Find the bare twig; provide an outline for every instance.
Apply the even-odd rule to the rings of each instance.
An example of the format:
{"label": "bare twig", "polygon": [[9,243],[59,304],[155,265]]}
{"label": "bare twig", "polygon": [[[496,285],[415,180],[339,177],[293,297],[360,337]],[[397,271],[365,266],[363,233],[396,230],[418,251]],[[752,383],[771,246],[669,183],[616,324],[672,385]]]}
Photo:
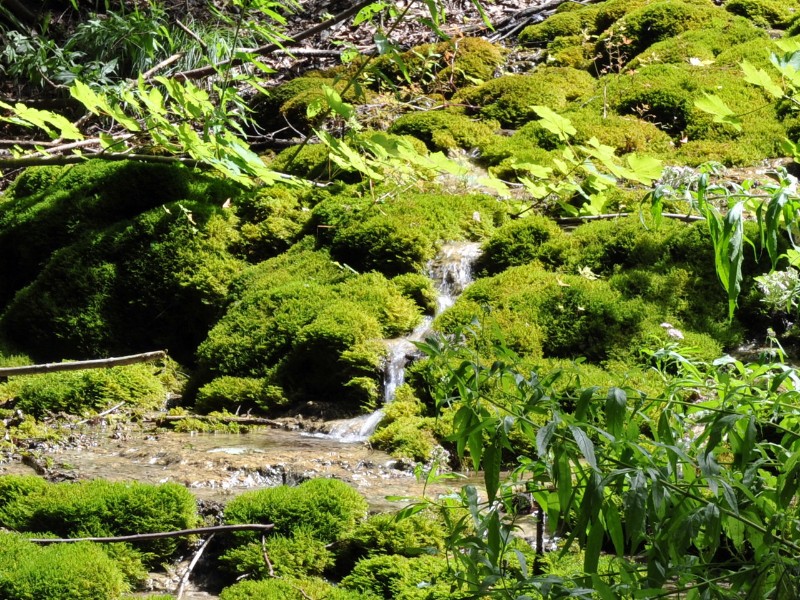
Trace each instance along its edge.
{"label": "bare twig", "polygon": [[[600,220],[606,220],[630,216],[632,213],[626,213],[616,213],[570,217],[563,217],[554,219],[557,224],[562,225],[566,225],[579,224],[587,221]],[[675,213],[662,213],[661,217],[690,222],[706,220],[700,216]]]}
{"label": "bare twig", "polygon": [[166,351],[154,351],[120,357],[80,361],[42,364],[13,367],[0,368],[0,378],[4,377],[44,373],[63,371],[69,371],[127,365],[166,358]]}
{"label": "bare twig", "polygon": [[[212,533],[202,544],[195,554],[186,571],[181,579],[179,586],[176,593],[177,600],[180,600],[183,596],[186,585],[192,572],[203,553],[216,534]],[[262,535],[262,540],[265,538]]]}
{"label": "bare twig", "polygon": [[40,156],[17,158],[0,159],[0,170],[36,166],[54,165],[59,166],[83,163],[87,160],[94,158],[110,161],[134,160],[139,162],[162,163],[179,163],[194,167],[204,166],[200,161],[185,157],[127,153],[117,153],[99,152],[94,154],[51,156],[44,157]]}
{"label": "bare twig", "polygon": [[266,565],[268,569],[268,573],[270,577],[275,577],[274,569],[272,564],[269,558],[268,553],[266,547],[266,536],[262,534],[261,540],[262,554]]}
{"label": "bare twig", "polygon": [[127,402],[123,401],[114,406],[98,414],[86,419],[77,422],[78,425],[86,423],[91,420],[99,419],[110,414],[118,409],[123,406]]}
{"label": "bare twig", "polygon": [[179,52],[175,54],[160,62],[147,71],[142,74],[143,79],[147,80],[151,78],[154,74],[167,66],[177,61],[183,57],[185,53],[183,52]]}
{"label": "bare twig", "polygon": [[208,46],[206,42],[202,38],[186,25],[176,18],[175,22],[181,29],[198,42],[198,43],[206,54],[208,53]]}
{"label": "bare twig", "polygon": [[122,536],[100,537],[68,538],[25,538],[30,542],[40,544],[65,543],[90,542],[105,543],[133,542],[210,533],[241,531],[260,531],[265,532],[274,528],[274,524],[237,524],[235,525],[224,525],[187,529],[168,532],[159,532]]}

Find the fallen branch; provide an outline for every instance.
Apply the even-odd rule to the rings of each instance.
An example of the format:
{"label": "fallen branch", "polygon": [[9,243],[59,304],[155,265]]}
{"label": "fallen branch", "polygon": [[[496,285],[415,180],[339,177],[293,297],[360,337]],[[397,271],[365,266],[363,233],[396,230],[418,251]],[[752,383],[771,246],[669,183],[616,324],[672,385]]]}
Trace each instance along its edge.
{"label": "fallen branch", "polygon": [[133,364],[155,360],[164,359],[168,354],[164,351],[149,352],[125,356],[81,361],[53,363],[12,367],[0,368],[0,378],[13,376],[88,369],[113,367]]}
{"label": "fallen branch", "polygon": [[110,161],[134,160],[139,162],[162,163],[180,163],[192,167],[198,167],[205,166],[202,162],[194,159],[176,156],[169,156],[142,154],[101,152],[94,154],[36,157],[29,157],[0,159],[0,170],[7,169],[21,168],[33,166],[44,166],[48,165],[61,166],[82,163],[93,158]]}
{"label": "fallen branch", "polygon": [[188,419],[195,419],[203,421],[211,421],[225,423],[233,423],[249,425],[269,425],[275,427],[283,427],[283,424],[277,421],[264,418],[233,416],[213,416],[188,414],[186,415],[163,415],[155,416],[147,420],[156,422],[159,425],[165,422],[170,422]]}
{"label": "fallen branch", "polygon": [[[372,4],[374,0],[362,0],[356,4],[321,23],[305,30],[293,36],[283,44],[270,44],[250,50],[248,54],[265,55],[293,46],[310,37],[328,29],[356,14],[363,8]],[[248,61],[244,58],[236,58],[224,61],[220,61],[216,64],[174,74],[172,77],[178,81],[196,79],[215,74],[219,68],[238,66]]]}
{"label": "fallen branch", "polygon": [[[185,587],[194,568],[205,550],[213,538],[215,534],[211,533],[195,554],[186,571],[181,579],[180,584],[176,592],[177,600],[181,600],[185,591]],[[262,540],[265,538],[262,534]]]}
{"label": "fallen branch", "polygon": [[[631,216],[633,213],[622,212],[624,213],[616,213],[558,218],[554,219],[557,224],[562,225],[580,224],[587,221],[600,220],[606,220]],[[703,221],[706,219],[700,216],[675,213],[662,213],[661,216],[665,218],[680,220],[688,222]]]}
{"label": "fallen branch", "polygon": [[90,542],[105,543],[132,542],[186,536],[200,534],[223,532],[244,531],[248,530],[265,532],[274,528],[274,524],[237,524],[233,525],[224,525],[187,529],[168,532],[159,532],[129,535],[125,536],[97,537],[71,538],[25,538],[30,542],[40,544],[65,543]]}

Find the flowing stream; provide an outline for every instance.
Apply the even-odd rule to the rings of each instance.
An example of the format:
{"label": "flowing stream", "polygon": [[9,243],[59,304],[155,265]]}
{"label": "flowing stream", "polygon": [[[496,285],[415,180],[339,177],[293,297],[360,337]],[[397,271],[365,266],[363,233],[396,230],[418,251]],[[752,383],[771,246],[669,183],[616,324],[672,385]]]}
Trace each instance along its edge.
{"label": "flowing stream", "polygon": [[[388,350],[384,371],[383,387],[384,391],[383,400],[384,405],[393,401],[398,387],[403,384],[406,365],[418,354],[414,342],[423,340],[429,332],[434,318],[452,306],[457,298],[472,281],[472,268],[480,253],[480,242],[453,242],[444,245],[438,254],[428,265],[426,271],[433,281],[437,291],[437,301],[434,317],[426,316],[422,321],[408,336],[387,341]],[[384,411],[380,409],[368,414],[348,419],[331,422],[323,436],[342,442],[362,442],[367,440],[374,432],[384,415]]]}

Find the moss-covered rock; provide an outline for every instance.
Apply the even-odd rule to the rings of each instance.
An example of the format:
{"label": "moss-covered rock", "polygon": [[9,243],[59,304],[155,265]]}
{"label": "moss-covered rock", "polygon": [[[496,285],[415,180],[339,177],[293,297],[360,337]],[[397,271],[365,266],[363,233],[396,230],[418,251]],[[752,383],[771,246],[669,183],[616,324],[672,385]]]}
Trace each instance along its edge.
{"label": "moss-covered rock", "polygon": [[389,82],[396,87],[412,83],[426,93],[438,93],[448,97],[465,85],[475,85],[492,79],[504,62],[508,51],[500,45],[493,44],[482,38],[455,37],[447,41],[434,44],[422,44],[400,54],[399,61],[387,55],[377,58],[371,67],[375,86],[380,87],[383,82]]}
{"label": "moss-covered rock", "polygon": [[339,588],[322,579],[309,577],[300,579],[279,579],[275,578],[256,581],[245,580],[225,588],[221,593],[220,600],[365,600],[363,595]]}
{"label": "moss-covered rock", "polygon": [[466,88],[458,93],[455,99],[470,106],[472,111],[477,112],[484,118],[497,120],[503,127],[518,127],[531,120],[538,118],[532,107],[536,105],[546,105],[555,110],[564,109],[571,102],[577,99],[590,96],[595,88],[595,81],[587,72],[565,67],[541,67],[529,75],[507,75],[490,81],[474,88]]}
{"label": "moss-covered rock", "polygon": [[55,544],[42,547],[27,541],[21,535],[0,531],[0,596],[7,600],[59,600],[67,598],[77,600],[116,600],[130,589],[121,571],[100,545],[87,543],[65,544]]}
{"label": "moss-covered rock", "polygon": [[[12,486],[2,486],[8,501],[0,505],[0,525],[21,532],[54,534],[59,537],[115,536],[186,529],[195,526],[198,521],[194,497],[183,486],[169,483],[157,486],[139,483],[115,483],[99,480],[89,482],[20,486],[19,479],[11,479]],[[170,558],[185,542],[174,537],[143,542],[137,547],[143,551],[150,564],[157,564]]]}
{"label": "moss-covered rock", "polygon": [[30,285],[19,291],[0,317],[0,328],[7,339],[27,350],[36,360],[55,360],[63,358],[94,358],[115,354],[125,354],[152,348],[165,348],[182,363],[191,363],[195,349],[217,316],[226,299],[228,285],[245,265],[230,253],[240,239],[235,227],[237,221],[232,211],[222,207],[224,198],[216,205],[206,201],[174,202],[145,212],[130,220],[124,220],[98,231],[86,231],[80,239],[54,252]]}
{"label": "moss-covered rock", "polygon": [[129,407],[148,409],[160,408],[164,401],[167,389],[155,369],[148,365],[134,365],[109,369],[51,373],[11,378],[8,382],[0,383],[0,403],[11,400],[17,408],[38,418],[51,414],[64,413],[78,415],[98,412],[115,404],[124,403]]}
{"label": "moss-covered rock", "polygon": [[600,6],[595,5],[568,11],[558,12],[540,23],[527,26],[519,33],[518,42],[524,45],[543,47],[548,45],[557,38],[568,36],[589,36],[597,33],[595,25]]}
{"label": "moss-covered rock", "polygon": [[723,6],[729,12],[746,18],[759,27],[776,28],[785,28],[793,17],[797,15],[800,8],[797,3],[790,0],[786,2],[779,2],[775,0],[728,0]]}
{"label": "moss-covered rock", "polygon": [[[500,228],[484,246],[475,269],[480,275],[491,275],[496,274],[512,266],[524,265],[535,260],[552,267],[562,264],[564,250],[568,243],[562,230],[549,218],[537,215],[532,215],[525,218],[513,221]],[[561,245],[558,239],[564,239]]]}
{"label": "moss-covered rock", "polygon": [[[285,486],[247,492],[230,501],[225,508],[224,519],[227,524],[248,523],[274,523],[273,534],[291,536],[302,530],[302,536],[328,543],[332,542],[350,534],[367,513],[367,502],[357,491],[341,480],[320,478],[307,481],[295,487]],[[236,536],[237,540],[248,542],[255,540],[255,534],[242,532]]]}
{"label": "moss-covered rock", "polygon": [[449,584],[436,586],[436,581],[444,572],[447,566],[446,560],[436,557],[407,558],[399,555],[381,555],[363,559],[356,564],[352,572],[342,580],[341,584],[343,588],[358,592],[368,597],[389,598],[400,600],[420,600],[425,599],[436,600],[453,597],[449,594]]}
{"label": "moss-covered rock", "polygon": [[393,133],[411,135],[423,141],[430,150],[449,150],[455,148],[473,149],[484,145],[493,134],[494,128],[489,124],[471,119],[465,115],[442,111],[427,111],[429,112],[411,113],[398,118],[388,130]]}

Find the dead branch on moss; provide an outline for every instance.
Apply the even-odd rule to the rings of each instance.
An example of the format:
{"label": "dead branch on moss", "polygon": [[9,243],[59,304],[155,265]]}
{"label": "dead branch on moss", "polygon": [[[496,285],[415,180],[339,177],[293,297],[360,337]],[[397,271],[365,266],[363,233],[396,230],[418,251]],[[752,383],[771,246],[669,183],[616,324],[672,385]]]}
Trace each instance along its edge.
{"label": "dead branch on moss", "polygon": [[98,537],[68,538],[26,538],[30,542],[40,544],[65,543],[90,542],[105,543],[131,542],[178,537],[201,534],[240,531],[269,531],[274,528],[274,524],[235,524],[204,527],[166,532],[158,532],[120,536]]}
{"label": "dead branch on moss", "polygon": [[89,369],[129,365],[156,360],[166,359],[167,353],[161,350],[119,357],[69,362],[52,363],[12,367],[0,368],[0,379],[14,376]]}
{"label": "dead branch on moss", "polygon": [[163,423],[179,421],[189,419],[195,419],[208,422],[229,423],[233,423],[247,425],[266,425],[283,428],[283,426],[280,422],[270,419],[235,415],[227,416],[214,416],[187,414],[185,415],[160,415],[149,418],[148,421],[153,421],[158,425],[162,425]]}

